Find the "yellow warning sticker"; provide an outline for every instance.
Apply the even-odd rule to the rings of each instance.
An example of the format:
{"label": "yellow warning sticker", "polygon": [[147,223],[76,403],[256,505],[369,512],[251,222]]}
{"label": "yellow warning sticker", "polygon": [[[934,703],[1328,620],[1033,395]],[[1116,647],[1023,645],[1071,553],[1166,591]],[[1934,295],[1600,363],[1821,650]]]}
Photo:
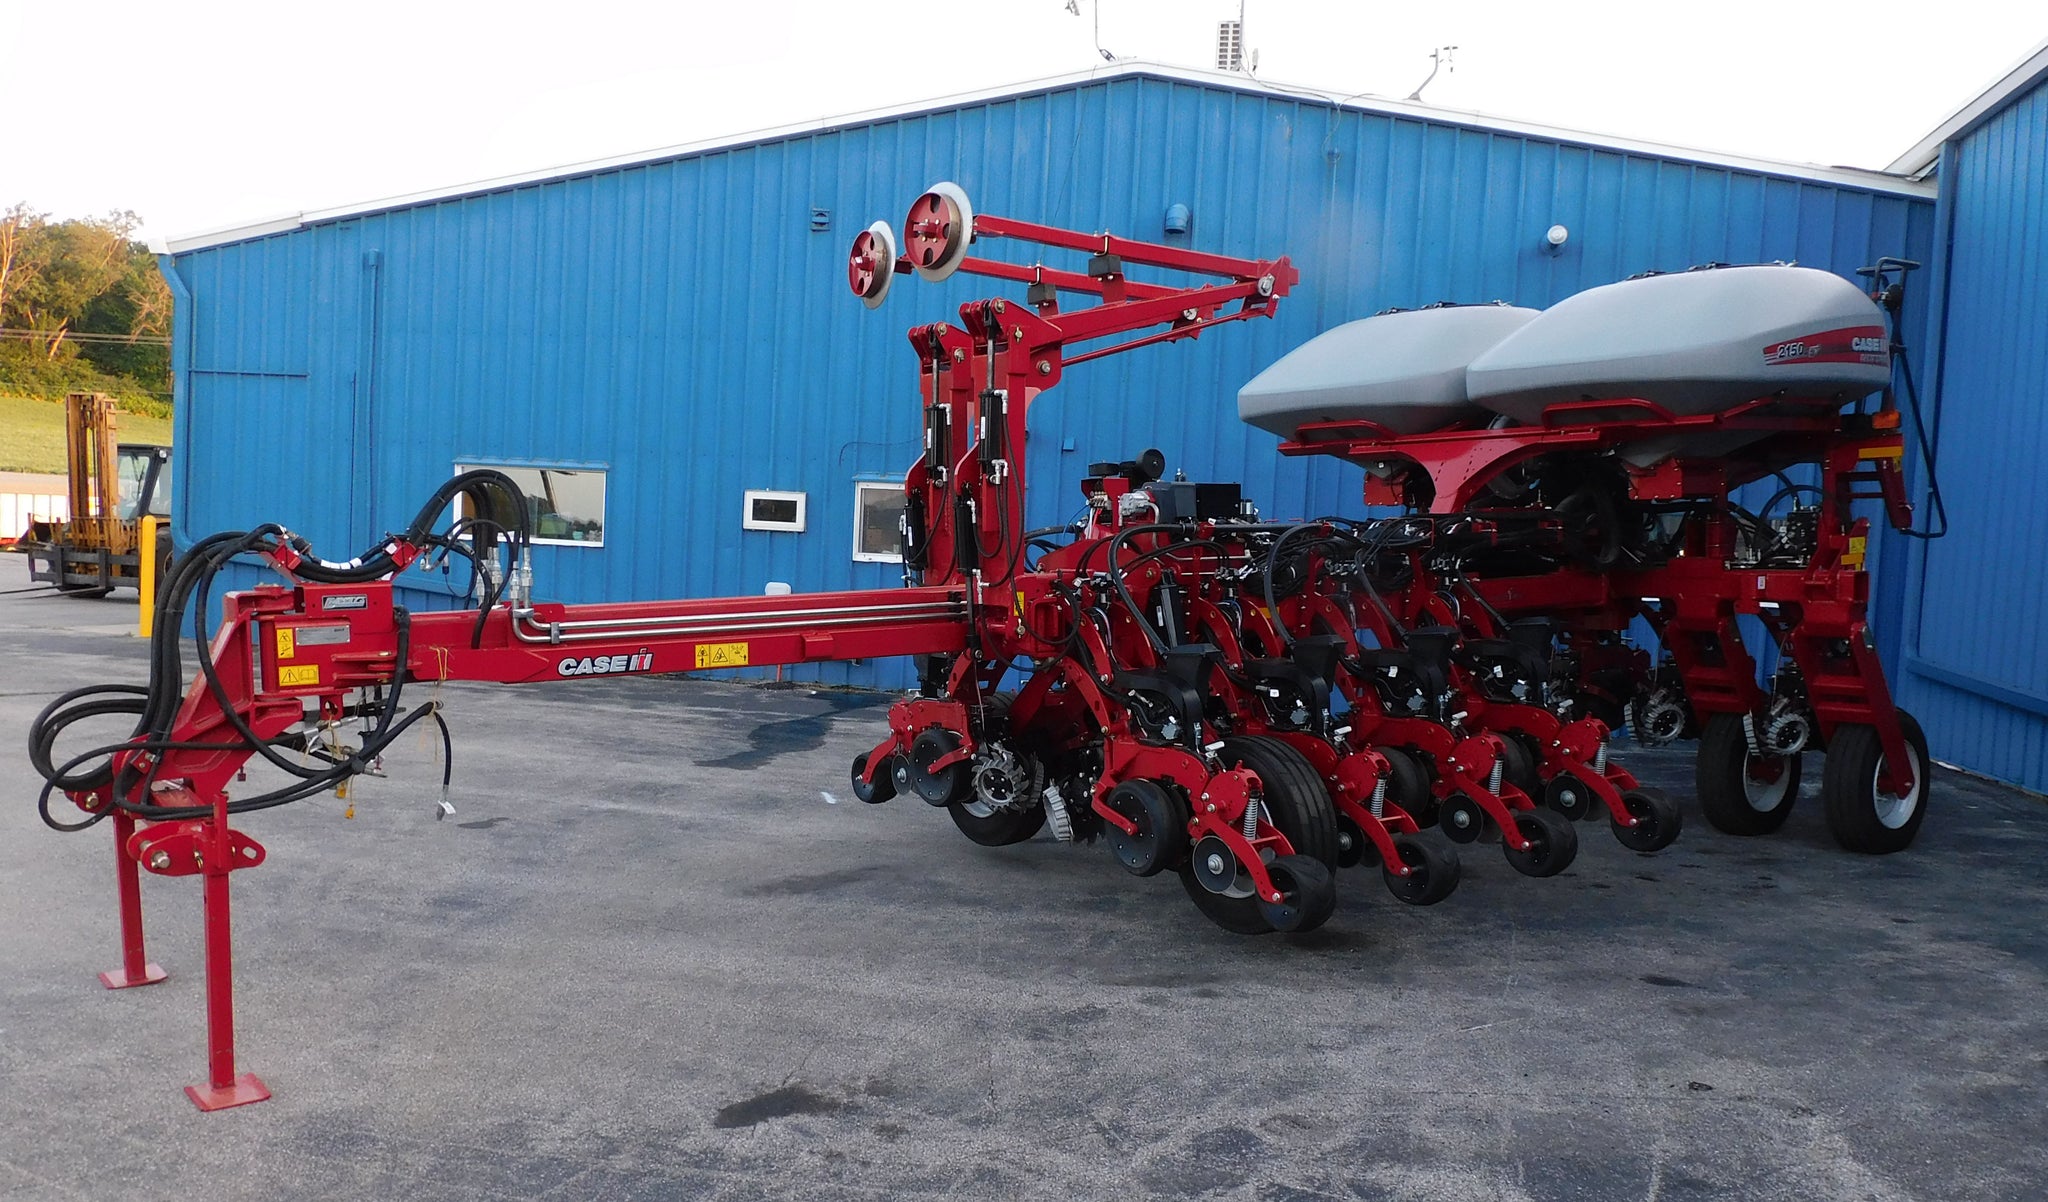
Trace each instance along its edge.
{"label": "yellow warning sticker", "polygon": [[695,648],[695,667],[701,669],[747,666],[749,662],[749,644],[745,642],[701,644]]}
{"label": "yellow warning sticker", "polygon": [[275,631],[276,638],[277,656],[281,659],[295,657],[295,632],[293,628],[281,627]]}
{"label": "yellow warning sticker", "polygon": [[1842,558],[1843,567],[1859,569],[1864,565],[1867,549],[1867,538],[1862,536],[1853,536],[1848,539],[1847,546]]}
{"label": "yellow warning sticker", "polygon": [[301,666],[279,666],[278,677],[280,687],[318,686],[319,682],[319,669],[317,665],[305,665]]}

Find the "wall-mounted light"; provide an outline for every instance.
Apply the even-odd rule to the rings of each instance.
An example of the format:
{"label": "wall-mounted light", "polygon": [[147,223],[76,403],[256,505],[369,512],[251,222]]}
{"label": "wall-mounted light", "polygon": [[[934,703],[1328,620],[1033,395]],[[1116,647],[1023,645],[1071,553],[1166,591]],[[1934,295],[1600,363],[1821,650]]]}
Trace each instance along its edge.
{"label": "wall-mounted light", "polygon": [[1559,254],[1569,238],[1569,230],[1563,224],[1554,224],[1547,230],[1545,238],[1547,252],[1553,255]]}
{"label": "wall-mounted light", "polygon": [[1167,209],[1164,219],[1164,233],[1168,235],[1184,235],[1190,232],[1191,224],[1191,211],[1187,205],[1175,202]]}

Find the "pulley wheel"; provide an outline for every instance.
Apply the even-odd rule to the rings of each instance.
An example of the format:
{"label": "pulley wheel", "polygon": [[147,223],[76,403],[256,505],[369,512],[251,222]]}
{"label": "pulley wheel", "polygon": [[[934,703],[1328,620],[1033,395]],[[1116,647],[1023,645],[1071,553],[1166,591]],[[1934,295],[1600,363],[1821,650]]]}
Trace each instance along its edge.
{"label": "pulley wheel", "polygon": [[1191,867],[1197,882],[1211,894],[1230,895],[1237,887],[1241,872],[1241,867],[1234,853],[1226,842],[1214,835],[1208,835],[1195,845],[1191,858]]}
{"label": "pulley wheel", "polygon": [[1454,793],[1439,805],[1438,824],[1445,836],[1455,843],[1472,843],[1482,835],[1488,820],[1486,814],[1477,801],[1462,793]]}
{"label": "pulley wheel", "polygon": [[888,223],[877,221],[855,237],[848,261],[848,280],[853,291],[869,309],[878,308],[883,302],[892,283],[898,255],[895,235]]}
{"label": "pulley wheel", "polygon": [[1188,848],[1185,806],[1163,787],[1153,781],[1140,779],[1121,783],[1105,798],[1108,806],[1131,820],[1137,827],[1136,833],[1128,833],[1109,823],[1105,832],[1113,855],[1126,870],[1140,877],[1151,876],[1183,860]]}
{"label": "pulley wheel", "polygon": [[924,731],[916,737],[906,758],[909,787],[930,805],[945,806],[963,800],[970,790],[970,769],[967,759],[958,760],[942,768],[933,769],[932,764],[960,747],[960,737],[952,732],[935,728]]}
{"label": "pulley wheel", "polygon": [[921,278],[935,282],[949,277],[966,258],[973,232],[973,214],[964,191],[957,184],[942,182],[934,185],[913,204],[904,227],[903,249]]}

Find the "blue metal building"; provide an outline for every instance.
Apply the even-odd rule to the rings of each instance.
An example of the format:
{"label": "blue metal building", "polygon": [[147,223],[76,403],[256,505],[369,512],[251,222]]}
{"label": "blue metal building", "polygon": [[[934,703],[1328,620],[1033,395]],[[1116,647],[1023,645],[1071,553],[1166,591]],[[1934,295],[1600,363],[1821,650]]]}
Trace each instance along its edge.
{"label": "blue metal building", "polygon": [[2048,279],[2048,41],[1997,83],[1960,110],[1892,166],[1895,171],[1938,178],[1940,189],[1930,295],[1934,297],[1924,368],[1938,469],[1952,529],[1947,538],[1911,548],[1906,571],[1895,575],[1902,592],[1900,703],[1919,715],[1938,757],[2038,791],[2048,791],[2048,591],[2042,587],[2048,547],[2041,525],[2048,493]]}
{"label": "blue metal building", "polygon": [[[337,558],[399,523],[458,463],[522,465],[604,473],[602,541],[542,546],[535,557],[540,595],[570,601],[759,593],[772,580],[802,591],[894,584],[896,565],[854,559],[856,484],[897,478],[917,454],[921,431],[907,327],[952,316],[989,281],[901,282],[882,310],[869,313],[846,292],[843,260],[852,235],[877,217],[894,223],[931,181],[951,178],[990,212],[1248,255],[1292,255],[1304,278],[1277,318],[1081,367],[1031,411],[1032,524],[1058,523],[1076,510],[1085,463],[1157,445],[1193,479],[1239,479],[1270,516],[1357,510],[1361,477],[1335,460],[1281,460],[1272,438],[1235,420],[1236,386],[1292,347],[1331,325],[1391,306],[1497,298],[1535,307],[1636,272],[1717,261],[1795,260],[1846,275],[1883,254],[1928,259],[1936,221],[1932,186],[1881,173],[1807,167],[1610,140],[1408,104],[1277,91],[1241,76],[1125,64],[1084,75],[173,241],[163,264],[176,296],[177,539],[280,520]],[[743,497],[751,488],[804,494],[802,533],[744,528]],[[831,665],[814,670],[825,680],[894,685],[908,678],[901,665]],[[413,574],[412,606],[436,604],[440,578]],[[1174,205],[1192,215],[1186,235],[1161,232]],[[1545,240],[1553,224],[1570,231],[1561,249]]]}

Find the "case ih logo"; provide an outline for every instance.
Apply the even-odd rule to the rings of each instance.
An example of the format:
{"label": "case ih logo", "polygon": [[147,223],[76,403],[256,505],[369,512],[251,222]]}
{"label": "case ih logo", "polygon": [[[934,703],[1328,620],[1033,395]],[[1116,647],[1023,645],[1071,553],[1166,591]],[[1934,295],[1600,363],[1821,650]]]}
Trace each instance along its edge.
{"label": "case ih logo", "polygon": [[651,670],[653,657],[650,651],[643,649],[635,654],[589,657],[567,657],[560,660],[557,666],[558,674],[563,677],[576,677],[590,675],[604,675],[643,672]]}
{"label": "case ih logo", "polygon": [[330,595],[322,598],[321,606],[323,611],[356,610],[367,608],[368,598],[366,594],[348,594],[346,595]]}
{"label": "case ih logo", "polygon": [[1888,366],[1888,343],[1882,327],[1864,326],[1820,332],[1763,347],[1763,361],[1765,366],[1776,366],[1821,363],[1844,363],[1877,366]]}

